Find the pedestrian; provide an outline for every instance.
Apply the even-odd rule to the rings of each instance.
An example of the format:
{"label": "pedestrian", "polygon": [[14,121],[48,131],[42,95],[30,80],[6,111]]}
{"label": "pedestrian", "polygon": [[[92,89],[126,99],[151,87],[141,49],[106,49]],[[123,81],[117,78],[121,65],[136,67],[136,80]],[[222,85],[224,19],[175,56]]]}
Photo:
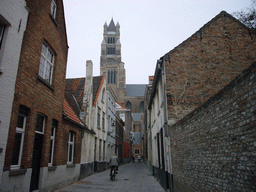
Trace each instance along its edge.
{"label": "pedestrian", "polygon": [[113,156],[112,155],[109,162],[110,170],[110,177],[112,173],[112,171],[111,173],[112,167],[116,167],[115,168],[117,174],[119,162],[117,155],[116,157],[116,153],[114,153]]}
{"label": "pedestrian", "polygon": [[138,162],[140,162],[140,155],[138,155]]}
{"label": "pedestrian", "polygon": [[132,155],[133,163],[135,162],[135,158],[134,155]]}

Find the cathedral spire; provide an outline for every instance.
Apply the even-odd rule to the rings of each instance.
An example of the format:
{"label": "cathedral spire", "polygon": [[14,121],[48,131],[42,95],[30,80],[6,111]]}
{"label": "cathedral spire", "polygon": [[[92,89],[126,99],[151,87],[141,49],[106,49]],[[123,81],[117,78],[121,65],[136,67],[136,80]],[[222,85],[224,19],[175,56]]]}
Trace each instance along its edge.
{"label": "cathedral spire", "polygon": [[116,31],[116,26],[115,26],[113,18],[112,18],[107,30],[108,31]]}

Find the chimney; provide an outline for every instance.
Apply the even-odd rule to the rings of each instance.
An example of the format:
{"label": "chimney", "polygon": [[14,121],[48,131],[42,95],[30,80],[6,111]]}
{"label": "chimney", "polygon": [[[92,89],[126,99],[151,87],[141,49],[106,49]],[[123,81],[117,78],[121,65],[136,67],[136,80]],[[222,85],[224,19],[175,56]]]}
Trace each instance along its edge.
{"label": "chimney", "polygon": [[86,75],[84,89],[84,94],[82,107],[80,115],[80,117],[86,124],[90,129],[90,116],[92,107],[92,103],[93,87],[93,64],[91,60],[87,60],[86,63]]}

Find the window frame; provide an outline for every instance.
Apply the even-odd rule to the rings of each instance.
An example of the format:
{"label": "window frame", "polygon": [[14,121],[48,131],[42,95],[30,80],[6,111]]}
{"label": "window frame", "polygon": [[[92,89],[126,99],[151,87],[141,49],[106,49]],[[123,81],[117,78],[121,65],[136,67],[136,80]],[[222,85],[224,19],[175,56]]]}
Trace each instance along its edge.
{"label": "window frame", "polygon": [[37,114],[36,129],[38,125],[38,116],[44,117],[43,118],[42,131],[35,130],[35,133],[42,134],[44,134],[45,124],[46,117],[42,114],[40,113]]}
{"label": "window frame", "polygon": [[56,132],[58,125],[58,121],[53,119],[52,124],[51,138],[49,139],[51,139],[50,144],[50,148],[49,159],[48,166],[53,166],[54,152],[55,144]]}
{"label": "window frame", "polygon": [[[75,147],[74,149],[75,145],[75,132],[71,131],[69,131],[68,147],[68,153],[67,160],[67,164],[73,164],[74,160],[74,151]],[[70,152],[72,153],[71,156],[71,161],[70,158]],[[70,151],[71,148],[69,147],[72,147],[72,151]]]}
{"label": "window frame", "polygon": [[[16,127],[15,137],[17,133],[22,135],[21,136],[20,147],[18,157],[18,164],[15,165],[11,165],[10,170],[11,169],[20,169],[21,166],[22,156],[24,144],[25,131],[26,127],[27,114],[23,114],[22,115],[21,110],[19,110],[18,118],[19,116],[23,117],[23,123],[22,128],[17,127],[17,124]],[[13,155],[15,154],[12,154],[12,158],[11,163],[12,164],[12,162],[14,157]],[[18,122],[18,119],[17,120]]]}
{"label": "window frame", "polygon": [[52,0],[51,3],[50,13],[53,18],[56,19],[57,6],[54,0]]}
{"label": "window frame", "polygon": [[[42,46],[40,61],[38,75],[48,83],[51,85],[52,83],[53,75],[53,71],[55,59],[56,54],[55,53],[51,47],[45,42],[44,42]],[[50,67],[49,74],[47,72],[47,68],[49,64]],[[49,52],[52,57],[50,58],[48,58]],[[44,53],[44,46],[45,48],[45,56]],[[46,75],[48,75],[48,79],[46,76]],[[42,69],[43,67],[43,71]]]}
{"label": "window frame", "polygon": [[97,120],[97,127],[100,128],[100,123],[101,115],[100,112],[101,114],[101,109],[102,108],[98,107]]}
{"label": "window frame", "polygon": [[102,130],[105,130],[105,112],[103,112],[102,115]]}
{"label": "window frame", "polygon": [[[134,153],[136,154],[140,154],[140,149],[135,149]],[[138,151],[138,153],[135,152]]]}
{"label": "window frame", "polygon": [[3,27],[0,27],[0,50],[1,50],[3,39],[4,41],[4,33],[6,28],[6,24],[4,22],[0,21],[0,25]]}

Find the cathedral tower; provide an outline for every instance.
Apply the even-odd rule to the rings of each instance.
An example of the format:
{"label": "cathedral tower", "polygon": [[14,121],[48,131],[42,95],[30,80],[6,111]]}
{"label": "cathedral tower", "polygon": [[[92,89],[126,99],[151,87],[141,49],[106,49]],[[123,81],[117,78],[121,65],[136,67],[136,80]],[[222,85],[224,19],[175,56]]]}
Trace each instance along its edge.
{"label": "cathedral tower", "polygon": [[105,74],[105,75],[107,79],[107,86],[112,88],[112,89],[115,93],[117,96],[119,102],[123,103],[125,95],[125,90],[126,80],[124,64],[121,59],[121,53],[120,32],[120,27],[119,23],[115,24],[112,17],[110,24],[108,25],[107,25],[106,21],[104,25],[103,40],[101,46],[100,70],[101,75]]}

